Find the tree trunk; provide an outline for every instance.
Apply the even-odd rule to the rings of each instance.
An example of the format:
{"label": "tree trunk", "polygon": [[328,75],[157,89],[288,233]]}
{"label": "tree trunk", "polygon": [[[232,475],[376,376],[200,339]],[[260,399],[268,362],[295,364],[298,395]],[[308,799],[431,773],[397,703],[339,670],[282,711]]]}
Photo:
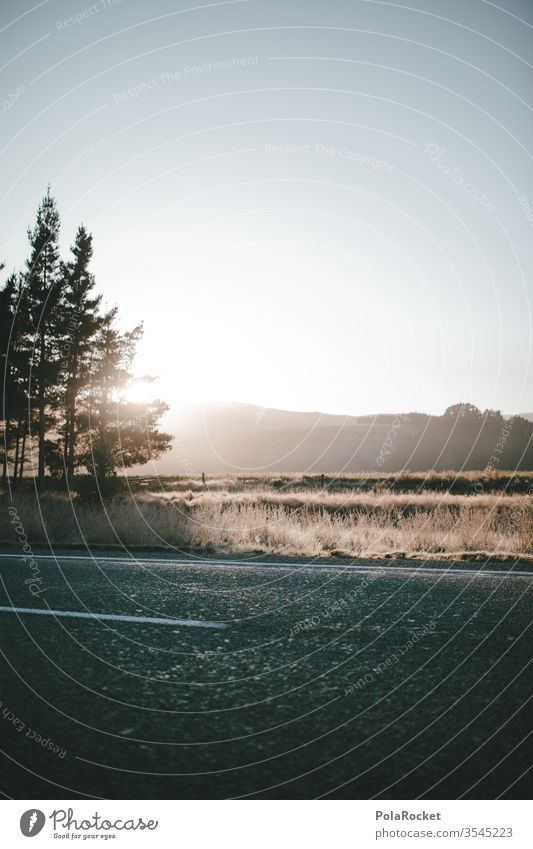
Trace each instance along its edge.
{"label": "tree trunk", "polygon": [[23,434],[21,451],[20,462],[20,466],[19,477],[22,481],[23,475],[25,453],[26,439],[27,431],[26,420],[24,419],[22,427],[23,427]]}
{"label": "tree trunk", "polygon": [[67,479],[69,487],[73,485],[74,471],[76,432],[75,428],[76,400],[77,362],[78,364],[77,348],[74,350],[72,372],[72,391],[69,400],[69,408],[67,412],[68,428],[68,434],[67,438],[68,446],[67,469]]}
{"label": "tree trunk", "polygon": [[69,416],[68,403],[65,397],[65,423],[63,441],[63,459],[65,478],[69,477],[68,476],[67,468],[68,464],[68,456],[69,434]]}
{"label": "tree trunk", "polygon": [[74,473],[75,447],[75,438],[76,440],[74,415],[71,414],[70,418],[69,439],[69,448],[67,464],[67,478],[69,486],[73,485]]}
{"label": "tree trunk", "polygon": [[8,418],[5,423],[4,432],[4,453],[2,473],[2,485],[6,486],[7,482],[8,456],[8,446],[10,423]]}
{"label": "tree trunk", "polygon": [[20,434],[20,422],[17,426],[16,442],[15,449],[14,467],[13,476],[13,487],[16,486],[18,471],[19,456]]}
{"label": "tree trunk", "polygon": [[44,376],[45,364],[45,343],[44,336],[41,334],[40,353],[40,362],[39,366],[40,372],[39,378],[38,397],[39,416],[38,427],[38,485],[40,489],[44,486],[45,468],[45,380]]}

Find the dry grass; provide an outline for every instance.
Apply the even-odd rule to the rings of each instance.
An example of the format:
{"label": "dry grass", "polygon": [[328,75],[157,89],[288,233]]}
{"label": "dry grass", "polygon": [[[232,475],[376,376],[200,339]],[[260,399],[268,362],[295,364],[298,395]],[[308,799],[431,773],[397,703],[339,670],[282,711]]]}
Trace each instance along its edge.
{"label": "dry grass", "polygon": [[[83,504],[77,498],[70,501],[58,494],[48,493],[40,499],[39,510],[31,494],[19,494],[15,506],[31,546],[43,543],[78,545],[84,542],[92,545],[162,546],[223,552],[264,552],[281,555],[412,556],[437,555],[445,557],[460,557],[482,552],[492,555],[529,557],[533,555],[533,504],[530,496],[501,494],[470,496],[431,493],[396,495],[389,493],[337,493],[321,490],[287,493],[264,489],[251,492],[219,491],[150,493],[134,494],[105,506]],[[6,498],[0,513],[0,539],[16,543],[17,536],[7,511],[8,502]]]}

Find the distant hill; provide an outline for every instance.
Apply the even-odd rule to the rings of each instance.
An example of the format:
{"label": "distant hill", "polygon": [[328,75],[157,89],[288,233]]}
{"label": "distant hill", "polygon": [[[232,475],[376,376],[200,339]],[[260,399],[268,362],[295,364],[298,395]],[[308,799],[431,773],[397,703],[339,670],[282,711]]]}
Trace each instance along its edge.
{"label": "distant hill", "polygon": [[[376,471],[392,472],[407,469],[414,471],[461,469],[480,470],[491,464],[497,469],[533,470],[533,422],[524,417],[504,418],[498,412],[484,415],[469,405],[456,405],[447,415],[433,416],[421,413],[389,414],[356,417],[309,412],[295,412],[259,407],[247,404],[229,403],[199,407],[179,415],[164,427],[175,435],[173,450],[152,466],[159,474],[229,474],[303,472],[314,473]],[[150,472],[148,466],[143,468],[143,473]]]}

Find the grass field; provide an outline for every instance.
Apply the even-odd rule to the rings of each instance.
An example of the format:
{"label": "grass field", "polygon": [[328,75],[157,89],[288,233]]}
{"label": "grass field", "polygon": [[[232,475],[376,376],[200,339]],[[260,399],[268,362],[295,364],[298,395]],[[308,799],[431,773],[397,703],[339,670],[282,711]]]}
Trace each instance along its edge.
{"label": "grass field", "polygon": [[[380,556],[421,557],[533,556],[533,502],[529,494],[531,477],[524,475],[487,475],[470,473],[461,477],[461,487],[470,486],[470,494],[454,494],[458,476],[452,474],[399,476],[394,479],[373,477],[374,486],[368,487],[368,477],[335,479],[335,484],[319,486],[317,480],[288,475],[285,479],[261,477],[178,480],[174,479],[134,478],[121,496],[103,505],[88,503],[59,491],[43,492],[38,501],[30,489],[17,493],[14,502],[26,536],[30,544],[160,546],[224,553],[266,553],[295,556]],[[12,517],[8,512],[9,496],[4,492],[0,521],[0,540],[16,544],[17,538]],[[430,481],[429,488],[419,481]]]}

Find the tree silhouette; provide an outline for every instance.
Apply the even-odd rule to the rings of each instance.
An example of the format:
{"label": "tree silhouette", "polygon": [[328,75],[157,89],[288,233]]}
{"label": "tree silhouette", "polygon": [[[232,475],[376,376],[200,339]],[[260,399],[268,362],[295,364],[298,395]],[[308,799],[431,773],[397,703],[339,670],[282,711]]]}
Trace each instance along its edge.
{"label": "tree silhouette", "polygon": [[64,419],[62,429],[64,434],[63,459],[66,476],[70,486],[72,486],[75,462],[76,438],[79,424],[77,418],[77,407],[79,395],[90,376],[90,364],[93,347],[104,320],[99,311],[103,296],[94,294],[95,281],[89,267],[93,252],[91,235],[82,224],[78,229],[74,243],[71,248],[72,258],[66,263],[62,263],[62,274],[64,282],[63,303],[64,313],[61,329],[61,369],[60,376],[63,386]]}
{"label": "tree silhouette", "polygon": [[444,416],[448,416],[456,418],[463,418],[478,419],[482,418],[482,413],[475,405],[468,403],[459,403],[448,407],[444,412]]}
{"label": "tree silhouette", "polygon": [[59,368],[59,307],[62,293],[58,244],[60,221],[56,203],[49,188],[38,209],[36,221],[33,230],[27,230],[32,253],[27,261],[26,282],[28,293],[27,304],[28,332],[33,335],[30,391],[32,404],[38,411],[38,483],[41,488],[44,483],[46,455],[46,419],[47,407],[51,401],[49,390],[56,385]]}
{"label": "tree silhouette", "polygon": [[23,477],[26,447],[36,431],[38,455],[37,481],[40,488],[45,484],[45,472],[74,484],[74,471],[88,471],[93,485],[108,493],[119,469],[143,463],[169,449],[171,437],[158,431],[158,422],[168,406],[159,400],[142,406],[128,399],[126,389],[135,379],[131,371],[136,345],[142,334],[141,324],[128,333],[121,333],[116,326],[117,308],[101,313],[102,296],[95,293],[95,280],[90,268],[93,250],[91,235],[83,225],[78,228],[68,261],[60,261],[58,242],[60,221],[56,202],[49,187],[38,208],[34,227],[28,230],[30,253],[24,273],[11,275],[0,289],[0,374],[3,390],[2,420],[3,428],[2,477],[5,485],[8,475],[8,466],[13,460],[13,482]]}
{"label": "tree silhouette", "polygon": [[143,334],[142,324],[137,325],[132,331],[123,333],[118,330],[115,323],[117,310],[113,309],[104,316],[97,336],[91,368],[90,381],[84,394],[86,427],[84,439],[85,447],[80,454],[79,461],[87,469],[100,493],[105,494],[113,490],[118,469],[125,469],[155,459],[170,448],[171,436],[157,430],[157,426],[161,417],[169,407],[162,401],[154,401],[145,405],[128,399],[127,388],[136,380],[130,370],[137,344]]}
{"label": "tree silhouette", "polygon": [[24,313],[22,308],[24,287],[21,275],[12,273],[0,291],[0,330],[2,365],[2,388],[3,402],[2,419],[4,423],[4,439],[2,465],[2,482],[6,484],[9,452],[14,447],[13,483],[15,487],[18,477],[22,477],[23,471],[28,430],[27,413],[27,373],[28,351],[25,342],[25,330]]}

